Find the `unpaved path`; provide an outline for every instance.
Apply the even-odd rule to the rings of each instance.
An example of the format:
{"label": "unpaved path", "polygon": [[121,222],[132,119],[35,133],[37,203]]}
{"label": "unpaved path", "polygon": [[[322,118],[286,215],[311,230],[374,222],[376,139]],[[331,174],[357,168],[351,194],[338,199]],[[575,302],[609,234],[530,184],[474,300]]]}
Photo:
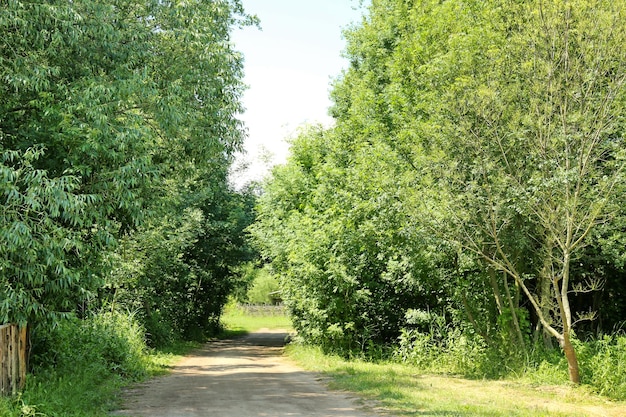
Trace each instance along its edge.
{"label": "unpaved path", "polygon": [[116,416],[149,417],[245,417],[270,416],[274,417],[291,416],[316,417],[370,417],[374,415],[359,408],[353,399],[342,393],[330,392],[314,374],[301,370],[281,356],[287,332],[264,329],[240,339],[212,342],[174,366],[173,372],[166,376],[154,379],[128,392],[123,410],[115,412]]}

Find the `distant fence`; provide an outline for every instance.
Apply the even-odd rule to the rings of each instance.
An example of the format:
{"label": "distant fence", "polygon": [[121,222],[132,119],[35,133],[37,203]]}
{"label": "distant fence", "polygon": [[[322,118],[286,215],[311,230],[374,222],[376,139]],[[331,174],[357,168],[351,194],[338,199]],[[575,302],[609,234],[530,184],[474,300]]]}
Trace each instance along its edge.
{"label": "distant fence", "polygon": [[287,308],[283,305],[260,305],[244,304],[239,305],[245,313],[252,316],[264,316],[262,317],[271,316],[282,316],[287,314]]}
{"label": "distant fence", "polygon": [[26,327],[21,328],[15,324],[0,325],[0,395],[6,396],[15,394],[24,387],[26,378],[27,358],[27,334]]}

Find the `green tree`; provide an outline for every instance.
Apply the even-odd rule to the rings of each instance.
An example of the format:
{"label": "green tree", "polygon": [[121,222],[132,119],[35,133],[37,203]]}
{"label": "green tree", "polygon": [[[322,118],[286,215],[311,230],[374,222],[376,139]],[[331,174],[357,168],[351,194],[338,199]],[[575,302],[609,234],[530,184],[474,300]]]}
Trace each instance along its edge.
{"label": "green tree", "polygon": [[233,151],[240,148],[244,133],[236,116],[241,110],[242,58],[229,41],[229,30],[235,25],[246,25],[255,20],[245,15],[239,1],[143,2],[134,0],[55,2],[10,1],[0,5],[0,95],[0,151],[2,155],[2,203],[3,207],[1,288],[0,319],[21,321],[57,318],[59,313],[71,313],[80,302],[95,298],[96,292],[105,282],[112,262],[104,259],[114,247],[115,240],[144,224],[158,225],[151,216],[163,214],[162,205],[173,202],[178,217],[190,212],[210,216],[207,204],[236,204],[221,196],[227,194],[226,175]]}
{"label": "green tree", "polygon": [[[347,150],[366,142],[374,147],[385,144],[397,154],[396,163],[422,181],[432,179],[429,195],[419,185],[404,203],[414,212],[414,222],[470,252],[482,274],[468,274],[460,280],[488,276],[500,314],[510,314],[517,338],[524,339],[520,317],[516,317],[520,292],[525,295],[539,324],[564,347],[572,381],[579,381],[576,358],[571,342],[573,326],[588,315],[575,316],[570,309],[570,292],[597,289],[597,284],[571,275],[573,260],[580,256],[595,227],[614,218],[615,187],[623,181],[624,87],[624,2],[611,2],[457,2],[380,0],[372,3],[368,19],[347,34],[351,67],[338,81],[333,92],[335,116]],[[424,221],[424,210],[431,212],[436,226]],[[493,276],[490,270],[503,271],[506,275]],[[465,287],[484,288],[467,281]]]}
{"label": "green tree", "polygon": [[[498,39],[491,43],[491,68],[470,66],[452,89],[457,97],[451,98],[453,121],[457,134],[451,136],[455,149],[463,152],[463,179],[460,185],[478,201],[470,205],[474,216],[464,220],[464,243],[494,267],[507,273],[525,294],[544,329],[558,340],[568,361],[571,381],[578,383],[580,379],[575,351],[571,341],[575,321],[590,318],[584,314],[574,315],[570,306],[570,292],[593,290],[598,284],[590,281],[587,286],[571,276],[572,264],[589,240],[590,233],[597,225],[611,220],[614,212],[609,209],[616,185],[624,180],[622,108],[626,97],[624,65],[626,57],[623,19],[626,3],[599,2],[558,2],[530,4],[510,9],[499,18]],[[529,277],[522,269],[509,231],[520,213],[535,225],[527,236],[535,241],[537,264]],[[535,289],[528,284],[530,277],[538,277]],[[479,57],[477,63],[487,64]]]}
{"label": "green tree", "polygon": [[313,127],[303,131],[293,142],[289,162],[283,167],[276,168],[260,199],[257,222],[252,228],[253,234],[281,280],[282,295],[294,318],[294,325],[303,339],[343,353],[355,350],[366,350],[378,343],[389,343],[395,340],[405,322],[405,312],[411,308],[426,308],[437,303],[437,289],[432,286],[433,280],[427,278],[433,263],[428,245],[435,245],[408,220],[403,203],[403,189],[398,187],[399,178],[395,174],[393,154],[385,146],[375,147],[365,143],[352,143],[352,149],[346,149],[336,131]]}
{"label": "green tree", "polygon": [[73,292],[78,288],[90,288],[93,284],[88,266],[76,266],[75,258],[81,254],[86,259],[98,258],[92,251],[99,246],[92,240],[91,248],[85,244],[81,231],[62,225],[82,226],[88,220],[84,214],[85,207],[92,203],[90,197],[74,193],[78,185],[77,179],[70,176],[52,179],[43,171],[32,166],[43,153],[41,148],[33,147],[23,152],[3,150],[0,158],[2,213],[0,217],[0,282],[2,294],[0,301],[0,322],[17,322],[23,326],[33,317],[53,318],[55,311],[71,312],[81,298],[81,294]]}
{"label": "green tree", "polygon": [[106,5],[99,2],[47,3],[8,1],[0,9],[0,29],[3,35],[0,45],[0,91],[4,100],[0,105],[0,146],[4,154],[3,168],[14,172],[3,177],[2,206],[6,208],[3,223],[6,260],[13,266],[3,268],[1,275],[3,296],[2,319],[23,322],[37,318],[53,319],[57,312],[69,313],[101,283],[99,255],[112,241],[117,227],[136,224],[141,218],[141,186],[148,183],[151,176],[149,149],[151,135],[134,108],[147,80],[139,65],[147,51],[145,40],[150,31],[125,8],[132,6],[130,2]]}
{"label": "green tree", "polygon": [[173,207],[152,218],[135,232],[123,238],[112,259],[113,269],[102,298],[107,306],[119,306],[137,312],[146,325],[150,343],[154,345],[162,345],[180,337],[199,339],[216,331],[221,313],[229,295],[242,284],[235,268],[240,264],[250,261],[255,255],[248,244],[244,230],[253,220],[254,198],[250,195],[231,192],[225,192],[209,200],[205,200],[202,205]]}
{"label": "green tree", "polygon": [[[616,187],[623,179],[622,151],[624,91],[623,2],[536,2],[520,4],[509,2],[421,2],[412,4],[396,2],[375,2],[373,22],[384,18],[390,30],[379,30],[378,40],[391,33],[393,41],[383,41],[388,47],[386,69],[372,88],[380,105],[368,119],[385,122],[402,155],[409,155],[418,176],[426,166],[433,178],[440,178],[439,207],[449,207],[446,217],[455,227],[441,226],[438,230],[484,260],[489,267],[506,273],[528,300],[540,324],[562,345],[570,366],[570,378],[579,382],[577,362],[571,340],[573,327],[577,320],[570,309],[570,292],[590,290],[598,286],[593,281],[586,286],[570,274],[572,262],[589,241],[589,234],[597,224],[609,221],[613,214],[610,205]],[[512,314],[518,306],[510,303],[517,296],[493,291],[497,301],[503,295]],[[391,8],[393,17],[385,19],[382,11]],[[425,149],[432,158],[428,160],[418,159]],[[520,335],[519,320],[513,315],[513,321]],[[361,48],[371,48],[372,43],[360,42]],[[505,276],[494,290],[508,282]],[[357,112],[365,114],[371,103]]]}

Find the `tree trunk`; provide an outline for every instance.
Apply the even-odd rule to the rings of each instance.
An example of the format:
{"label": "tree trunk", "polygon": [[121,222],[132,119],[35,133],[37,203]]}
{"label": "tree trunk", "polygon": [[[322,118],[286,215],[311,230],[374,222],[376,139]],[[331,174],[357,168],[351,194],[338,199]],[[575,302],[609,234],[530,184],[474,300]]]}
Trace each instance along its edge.
{"label": "tree trunk", "polygon": [[490,280],[490,282],[494,296],[499,315],[503,314],[503,305],[501,299],[502,298],[500,292],[498,282],[497,284],[496,271],[492,268],[488,266],[488,273]]}
{"label": "tree trunk", "polygon": [[580,384],[580,379],[579,366],[576,353],[570,339],[569,332],[564,332],[563,336],[562,345],[568,364],[568,368],[569,376],[571,382],[576,384]]}
{"label": "tree trunk", "polygon": [[575,350],[571,342],[570,336],[572,327],[571,314],[568,295],[570,261],[571,257],[569,251],[564,251],[563,256],[563,268],[561,274],[561,287],[559,287],[558,277],[553,278],[553,282],[555,293],[559,307],[563,326],[563,330],[561,344],[568,363],[569,378],[572,383],[580,384],[579,366]]}
{"label": "tree trunk", "polygon": [[508,300],[510,310],[514,328],[518,339],[519,345],[521,349],[525,356],[527,356],[526,343],[525,339],[522,332],[519,322],[517,314],[517,306],[514,302],[509,289],[507,276],[505,273],[503,277],[504,281],[505,294]]}

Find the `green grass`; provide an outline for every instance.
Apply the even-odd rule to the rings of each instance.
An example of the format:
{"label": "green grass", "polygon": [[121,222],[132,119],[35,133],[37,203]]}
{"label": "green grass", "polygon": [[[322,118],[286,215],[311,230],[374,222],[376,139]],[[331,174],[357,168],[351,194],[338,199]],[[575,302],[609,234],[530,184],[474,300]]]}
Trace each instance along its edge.
{"label": "green grass", "polygon": [[[73,373],[60,373],[50,369],[35,375],[29,375],[26,389],[23,394],[15,398],[0,398],[0,417],[103,417],[108,416],[109,411],[116,408],[120,405],[120,392],[124,387],[137,381],[136,379],[131,380],[93,369],[77,368]],[[180,342],[166,348],[149,351],[145,357],[143,365],[147,371],[143,379],[167,373],[173,364],[179,361],[192,350],[200,346],[200,343]]]}
{"label": "green grass", "polygon": [[[451,376],[427,373],[405,364],[381,362],[375,363],[358,360],[346,360],[336,356],[323,354],[320,349],[298,345],[289,345],[286,354],[304,368],[327,375],[331,388],[353,392],[363,399],[364,407],[398,416],[439,416],[537,417],[541,416],[570,417],[602,416],[613,417],[626,415],[626,403],[612,402],[593,394],[587,388],[543,383],[526,376],[522,379],[500,381],[472,380]],[[0,417],[104,417],[119,405],[120,393],[123,387],[137,380],[97,367],[91,369],[83,365],[64,373],[52,367],[29,376],[27,388],[22,396],[11,399],[0,399]],[[264,328],[293,330],[289,317],[261,311],[253,314],[235,305],[228,305],[223,318],[227,337],[255,331]],[[142,360],[145,377],[167,373],[171,366],[192,350],[199,347],[199,343],[180,342],[168,348],[148,351]]]}
{"label": "green grass", "polygon": [[203,344],[199,342],[183,341],[179,341],[167,346],[149,351],[146,365],[146,369],[149,377],[167,374],[174,364],[180,361],[193,350],[200,348]]}
{"label": "green grass", "polygon": [[626,416],[626,404],[612,402],[592,394],[584,387],[533,385],[517,380],[498,381],[472,380],[443,375],[425,374],[411,366],[395,363],[374,363],[357,360],[345,360],[339,357],[323,354],[319,349],[300,345],[290,345],[287,349],[287,355],[306,369],[322,373],[329,378],[331,388],[357,393],[369,407],[382,410],[400,416],[449,416],[528,417],[551,416],[559,417],[590,416]]}
{"label": "green grass", "polygon": [[290,318],[283,313],[269,313],[261,311],[257,313],[253,314],[248,313],[243,307],[231,303],[226,307],[221,320],[226,330],[225,335],[229,337],[256,331],[264,328],[271,329],[284,329],[292,332],[293,328]]}

